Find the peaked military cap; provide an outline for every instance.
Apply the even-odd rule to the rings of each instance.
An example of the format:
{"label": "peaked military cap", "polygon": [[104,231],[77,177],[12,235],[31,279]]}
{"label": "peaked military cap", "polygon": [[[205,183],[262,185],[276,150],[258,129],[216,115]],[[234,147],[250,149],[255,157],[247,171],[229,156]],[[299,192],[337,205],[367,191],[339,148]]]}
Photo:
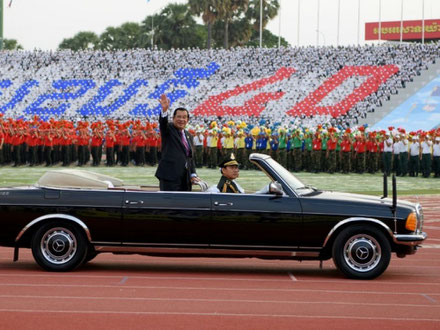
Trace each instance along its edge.
{"label": "peaked military cap", "polygon": [[235,165],[239,165],[239,164],[236,159],[234,153],[231,153],[224,158],[220,164],[218,164],[219,167],[223,167]]}

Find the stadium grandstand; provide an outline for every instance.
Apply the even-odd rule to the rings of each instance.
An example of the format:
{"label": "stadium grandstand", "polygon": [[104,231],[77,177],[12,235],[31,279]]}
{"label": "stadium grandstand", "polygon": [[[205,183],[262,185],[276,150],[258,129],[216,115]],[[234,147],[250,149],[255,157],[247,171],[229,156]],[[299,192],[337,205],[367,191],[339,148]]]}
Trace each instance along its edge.
{"label": "stadium grandstand", "polygon": [[164,51],[143,49],[123,51],[17,51],[3,52],[0,57],[0,113],[6,118],[30,120],[36,115],[44,121],[51,119],[84,120],[91,121],[113,119],[125,120],[148,119],[154,120],[160,109],[158,98],[162,93],[168,94],[173,107],[185,105],[200,123],[207,123],[220,117],[224,120],[242,120],[252,125],[262,121],[272,123],[293,123],[303,125],[331,124],[343,128],[357,125],[359,120],[380,109],[393,94],[397,94],[438,60],[440,55],[440,43],[423,44],[386,44],[375,46],[334,47],[248,48],[205,50],[192,49]]}
{"label": "stadium grandstand", "polygon": [[[323,46],[318,47],[242,48],[206,50],[190,49],[164,51],[143,49],[124,51],[9,51],[0,53],[0,138],[4,144],[0,157],[0,164],[52,166],[57,163],[87,165],[92,154],[94,166],[101,165],[102,152],[106,150],[106,165],[111,166],[118,164],[155,165],[160,157],[160,141],[157,118],[162,109],[158,100],[163,93],[168,96],[173,108],[184,106],[192,115],[190,131],[199,140],[200,153],[196,160],[199,166],[215,167],[218,158],[226,152],[236,151],[242,158],[242,164],[247,164],[245,154],[255,151],[270,154],[291,170],[342,172],[389,172],[390,164],[386,165],[384,143],[392,135],[394,171],[401,175],[417,175],[418,170],[408,169],[408,138],[414,143],[416,137],[427,141],[426,155],[430,157],[421,170],[427,178],[433,170],[436,178],[440,176],[440,134],[438,113],[432,114],[438,107],[438,68],[440,53],[440,42],[425,44],[390,44],[343,47]],[[410,119],[405,103],[393,110],[391,101],[407,97],[413,83],[423,84],[433,73],[436,78],[425,85],[416,98],[430,98],[428,103],[418,100],[410,108],[418,118],[423,111],[431,115],[421,130],[419,121]],[[344,150],[343,143],[346,138],[351,159],[343,159]],[[378,112],[382,121],[375,120],[370,126],[363,122],[376,117]],[[402,127],[402,107],[408,114],[404,116],[406,127]],[[380,128],[381,123],[400,125]],[[424,143],[420,143],[417,153],[419,157]],[[293,153],[299,148],[301,155]]]}

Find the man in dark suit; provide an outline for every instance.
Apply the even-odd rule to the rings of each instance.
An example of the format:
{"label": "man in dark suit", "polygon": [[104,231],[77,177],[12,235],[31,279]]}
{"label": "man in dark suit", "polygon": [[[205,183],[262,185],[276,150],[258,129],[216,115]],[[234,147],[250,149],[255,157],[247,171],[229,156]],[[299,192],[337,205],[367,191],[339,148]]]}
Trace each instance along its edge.
{"label": "man in dark suit", "polygon": [[160,101],[162,108],[162,112],[159,117],[159,124],[162,142],[162,157],[159,163],[155,176],[160,180],[160,191],[191,191],[191,185],[199,180],[196,173],[194,160],[193,156],[194,152],[192,137],[185,129],[189,119],[189,112],[184,108],[176,108],[173,114],[172,123],[168,123],[168,111],[170,102],[166,95],[162,95]]}

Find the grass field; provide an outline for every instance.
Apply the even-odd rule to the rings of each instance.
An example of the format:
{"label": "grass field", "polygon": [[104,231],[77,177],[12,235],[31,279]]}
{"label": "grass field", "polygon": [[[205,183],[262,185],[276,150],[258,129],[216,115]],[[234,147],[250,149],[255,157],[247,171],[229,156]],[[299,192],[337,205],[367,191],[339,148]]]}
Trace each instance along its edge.
{"label": "grass field", "polygon": [[[381,174],[348,174],[350,175],[336,174],[331,175],[326,173],[316,174],[304,172],[294,174],[303,182],[324,190],[361,193],[375,195],[381,195],[383,182]],[[77,167],[73,166],[70,168],[92,171],[116,177],[123,180],[128,184],[133,184],[158,185],[158,181],[154,176],[156,167],[137,167],[133,166],[125,167],[115,167],[109,168],[104,166],[98,167]],[[46,167],[28,167],[27,166],[18,168],[12,167],[0,167],[0,187],[10,186],[30,185],[36,182],[41,175],[49,169]],[[436,178],[408,177],[397,177],[397,187],[399,195],[436,194],[440,194],[440,179]],[[252,170],[246,171],[242,170],[238,181],[245,190],[252,191],[258,190],[268,182],[265,175],[261,172]],[[207,169],[203,168],[198,170],[198,175],[211,185],[216,184],[219,179],[219,171],[214,169]],[[63,167],[54,166],[50,170],[63,169]],[[389,188],[391,196],[391,180],[389,180]]]}

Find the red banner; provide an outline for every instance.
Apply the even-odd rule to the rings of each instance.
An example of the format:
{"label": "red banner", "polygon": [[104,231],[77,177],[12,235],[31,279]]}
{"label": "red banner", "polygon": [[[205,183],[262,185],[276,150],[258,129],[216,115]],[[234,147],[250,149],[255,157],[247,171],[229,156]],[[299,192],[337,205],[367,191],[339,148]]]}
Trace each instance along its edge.
{"label": "red banner", "polygon": [[[410,20],[408,21],[403,21],[403,27],[402,40],[413,40],[422,39],[422,20]],[[381,40],[400,40],[401,21],[393,21],[391,22],[381,22]],[[436,19],[432,20],[424,20],[424,39],[440,39],[440,19]],[[371,22],[365,24],[365,40],[379,40],[379,22]]]}

